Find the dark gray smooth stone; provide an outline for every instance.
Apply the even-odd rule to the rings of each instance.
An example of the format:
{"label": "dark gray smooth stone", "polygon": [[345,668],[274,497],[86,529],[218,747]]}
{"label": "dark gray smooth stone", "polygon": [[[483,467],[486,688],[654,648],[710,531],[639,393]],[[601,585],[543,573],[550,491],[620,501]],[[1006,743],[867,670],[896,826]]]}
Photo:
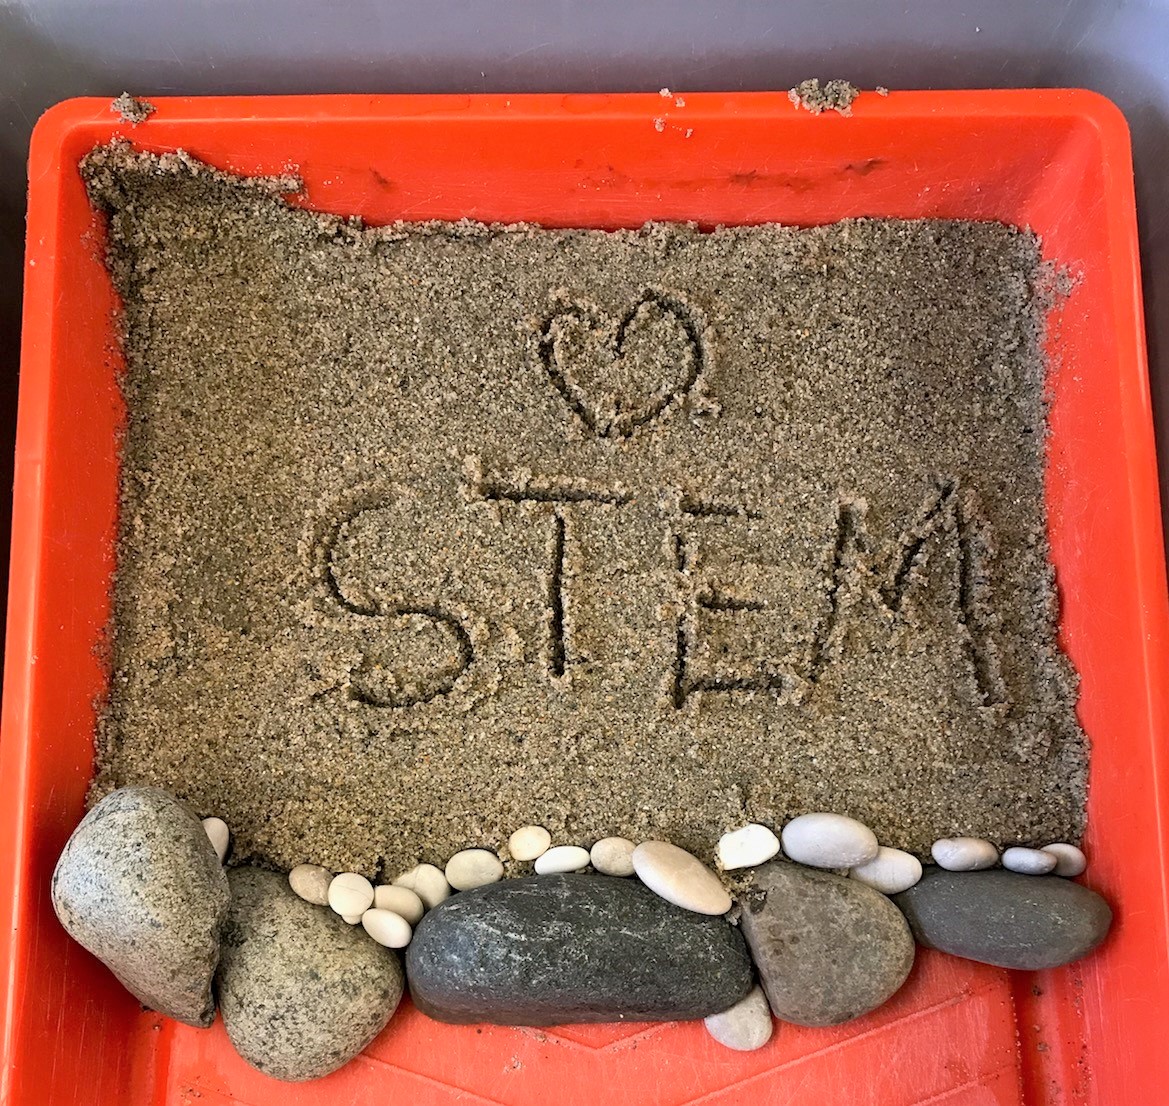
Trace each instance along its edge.
{"label": "dark gray smooth stone", "polygon": [[423,917],[406,954],[407,975],[414,1003],[429,1016],[445,1022],[538,1026],[580,1022],[689,1020],[724,1011],[744,997],[753,985],[751,964],[741,933],[723,918],[700,915],[671,905],[637,881],[597,875],[551,875],[509,880],[455,895]]}
{"label": "dark gray smooth stone", "polygon": [[1088,888],[1056,876],[1030,876],[1003,870],[952,872],[936,868],[927,868],[920,883],[894,897],[920,944],[962,957],[1005,968],[1038,970],[1056,967],[1083,957],[1103,940],[1111,926],[1112,912],[1106,901]]}

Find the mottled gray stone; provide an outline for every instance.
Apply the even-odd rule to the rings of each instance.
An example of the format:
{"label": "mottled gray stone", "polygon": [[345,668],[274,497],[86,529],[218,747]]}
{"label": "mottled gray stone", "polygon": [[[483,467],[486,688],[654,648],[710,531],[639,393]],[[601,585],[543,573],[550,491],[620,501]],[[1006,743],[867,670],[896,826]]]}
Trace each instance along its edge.
{"label": "mottled gray stone", "polygon": [[702,915],[673,906],[636,881],[597,875],[546,875],[506,881],[459,894],[428,913],[419,924],[405,959],[414,1004],[430,1016],[445,1022],[532,1025],[629,1020],[657,1021],[695,1019],[724,1011],[745,996],[752,986],[752,968],[740,933],[722,918]]}
{"label": "mottled gray stone", "polygon": [[397,954],[373,941],[360,926],[352,927],[331,910],[306,902],[292,891],[284,875],[243,866],[228,873],[233,901],[224,928],[217,984],[220,1009],[229,1038],[242,1057],[259,1070],[284,1081],[302,1081],[321,1077],[343,1066],[361,1052],[385,1026],[398,1005],[403,991],[403,973]]}
{"label": "mottled gray stone", "polygon": [[205,1027],[213,1022],[215,1009],[211,985],[219,954],[220,927],[228,906],[228,882],[215,850],[194,810],[164,790],[147,787],[128,787],[110,793],[86,815],[65,846],[52,877],[52,902],[58,918],[71,936],[102,961],[145,1006],[190,1025]]}
{"label": "mottled gray stone", "polygon": [[899,989],[912,967],[915,952],[913,940],[904,918],[887,897],[858,882],[831,873],[784,862],[773,862],[754,870],[754,881],[744,900],[741,924],[773,1013],[782,1020],[809,1026],[826,1026],[845,1022],[879,1007]]}
{"label": "mottled gray stone", "polygon": [[930,867],[916,886],[895,896],[893,901],[902,910],[919,944],[958,956],[1006,968],[1036,970],[1056,967],[1083,957],[1103,940],[1111,926],[1112,912],[1106,901],[1088,888],[1055,876],[1033,876],[1002,870],[952,872]]}

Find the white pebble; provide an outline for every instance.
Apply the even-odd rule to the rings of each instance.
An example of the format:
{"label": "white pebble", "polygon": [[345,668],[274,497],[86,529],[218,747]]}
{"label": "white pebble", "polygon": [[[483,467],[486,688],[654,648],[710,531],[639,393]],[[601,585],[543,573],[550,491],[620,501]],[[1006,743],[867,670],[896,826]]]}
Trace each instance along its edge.
{"label": "white pebble", "polygon": [[593,867],[601,874],[618,877],[630,876],[634,874],[632,855],[636,846],[631,840],[621,837],[607,837],[596,842],[590,851],[590,857]]}
{"label": "white pebble", "polygon": [[651,890],[668,901],[684,909],[707,915],[723,915],[732,907],[732,900],[716,874],[695,857],[679,847],[665,841],[650,841],[639,844],[633,853],[632,860],[636,874]]}
{"label": "white pebble", "polygon": [[540,826],[531,825],[523,827],[512,833],[508,840],[508,851],[513,860],[524,862],[535,860],[548,850],[551,844],[551,836],[548,830]]}
{"label": "white pebble", "polygon": [[369,880],[357,873],[347,872],[336,875],[330,883],[328,891],[328,905],[337,913],[348,919],[355,916],[360,920],[360,915],[372,905],[374,897],[373,887]]}
{"label": "white pebble", "polygon": [[221,865],[226,858],[230,844],[231,837],[229,828],[223,820],[217,817],[209,817],[202,820],[203,827],[214,848]]}
{"label": "white pebble", "polygon": [[704,1019],[704,1025],[712,1038],[727,1047],[737,1051],[753,1051],[763,1047],[771,1038],[773,1031],[772,1013],[761,987],[757,984],[744,998],[727,1010]]}
{"label": "white pebble", "polygon": [[1005,849],[1001,858],[1003,867],[1011,871],[1027,875],[1045,875],[1051,873],[1057,866],[1058,858],[1055,854],[1039,849],[1015,846]]}
{"label": "white pebble", "polygon": [[373,908],[365,911],[360,918],[361,924],[370,937],[379,944],[392,949],[405,948],[410,942],[412,935],[411,925],[405,918],[390,910]]}
{"label": "white pebble", "polygon": [[931,848],[931,854],[938,866],[951,871],[965,871],[980,870],[992,867],[998,860],[997,848],[988,840],[971,837],[957,837],[936,840]]}
{"label": "white pebble", "polygon": [[861,822],[846,816],[825,812],[816,812],[799,816],[788,823],[782,830],[782,848],[787,857],[795,862],[814,867],[834,869],[858,866],[876,858],[879,846],[875,834]]}
{"label": "white pebble", "polygon": [[760,824],[750,823],[740,828],[726,833],[720,838],[717,848],[718,864],[724,871],[758,866],[776,856],[780,850],[780,842],[771,829]]}
{"label": "white pebble", "polygon": [[288,878],[291,889],[301,898],[316,905],[325,906],[329,905],[328,894],[329,886],[333,878],[333,873],[321,866],[310,864],[301,864],[290,870]]}
{"label": "white pebble", "polygon": [[422,901],[416,893],[404,886],[394,885],[382,885],[374,888],[374,909],[391,911],[402,917],[412,926],[417,925],[426,910]]}
{"label": "white pebble", "polygon": [[1087,865],[1085,854],[1077,847],[1068,843],[1051,843],[1041,850],[1055,855],[1056,863],[1053,874],[1066,878],[1073,878],[1083,873]]}
{"label": "white pebble", "polygon": [[362,914],[342,914],[341,916],[344,921],[350,925],[357,925],[361,920]]}
{"label": "white pebble", "polygon": [[922,866],[918,858],[907,852],[889,847],[881,846],[875,859],[850,868],[849,877],[887,895],[893,895],[908,889],[921,880]]}
{"label": "white pebble", "polygon": [[446,880],[454,890],[469,890],[497,882],[503,877],[504,871],[503,865],[495,854],[485,849],[466,849],[457,853],[448,860],[445,870]]}
{"label": "white pebble", "polygon": [[580,872],[589,864],[590,856],[588,851],[578,846],[570,845],[560,845],[552,848],[543,853],[535,862],[535,872],[542,875]]}
{"label": "white pebble", "polygon": [[427,909],[432,909],[450,897],[451,889],[443,872],[434,865],[423,863],[396,878],[392,883],[408,888],[416,893]]}

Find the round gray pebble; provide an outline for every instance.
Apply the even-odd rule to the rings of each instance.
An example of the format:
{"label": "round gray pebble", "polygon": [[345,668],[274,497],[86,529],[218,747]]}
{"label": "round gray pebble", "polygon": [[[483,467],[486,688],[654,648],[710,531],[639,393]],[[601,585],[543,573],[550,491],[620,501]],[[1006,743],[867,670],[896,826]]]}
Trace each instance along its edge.
{"label": "round gray pebble", "polygon": [[601,874],[618,877],[626,877],[635,874],[632,858],[636,843],[626,838],[614,836],[601,839],[595,843],[590,851],[590,860],[595,870]]}
{"label": "round gray pebble", "polygon": [[1057,867],[1058,859],[1055,854],[1042,850],[1016,846],[1004,850],[1001,859],[1002,865],[1007,870],[1026,875],[1045,875],[1050,873]]}
{"label": "round gray pebble", "polygon": [[230,871],[231,907],[223,931],[223,952],[216,983],[228,1039],[248,1063],[276,1079],[296,1082],[318,1078],[340,1068],[361,1052],[388,1022],[403,994],[403,973],[398,956],[331,911],[319,909],[294,894],[287,881],[273,872],[242,866]]}

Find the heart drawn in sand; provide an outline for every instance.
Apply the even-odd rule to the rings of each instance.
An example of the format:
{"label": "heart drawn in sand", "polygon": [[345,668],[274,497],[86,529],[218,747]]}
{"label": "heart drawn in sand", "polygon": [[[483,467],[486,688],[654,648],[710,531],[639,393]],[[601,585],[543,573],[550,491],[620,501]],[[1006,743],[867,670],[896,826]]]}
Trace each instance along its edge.
{"label": "heart drawn in sand", "polygon": [[648,288],[618,320],[589,305],[570,303],[558,308],[544,323],[539,342],[540,357],[551,381],[571,409],[599,437],[624,438],[653,420],[692,389],[704,367],[703,328],[691,308],[675,295]]}

